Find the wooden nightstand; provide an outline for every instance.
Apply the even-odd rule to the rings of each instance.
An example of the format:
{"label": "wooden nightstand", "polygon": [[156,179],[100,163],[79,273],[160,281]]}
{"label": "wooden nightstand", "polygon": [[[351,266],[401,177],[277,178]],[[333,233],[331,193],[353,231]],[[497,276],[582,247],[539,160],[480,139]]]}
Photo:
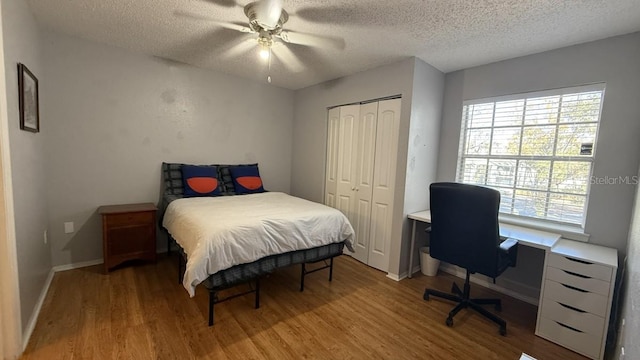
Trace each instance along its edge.
{"label": "wooden nightstand", "polygon": [[151,203],[141,203],[139,204],[131,204],[100,206],[97,211],[102,217],[104,270],[107,274],[109,269],[128,260],[140,259],[156,261],[156,206]]}

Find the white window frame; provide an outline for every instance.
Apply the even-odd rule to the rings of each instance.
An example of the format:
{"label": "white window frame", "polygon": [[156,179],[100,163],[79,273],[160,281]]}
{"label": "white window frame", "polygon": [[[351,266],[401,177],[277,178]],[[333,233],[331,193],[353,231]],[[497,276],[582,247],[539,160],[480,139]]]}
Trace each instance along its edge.
{"label": "white window frame", "polygon": [[[519,160],[534,160],[561,161],[569,161],[590,162],[590,171],[586,183],[586,191],[581,223],[562,221],[540,217],[531,217],[510,213],[500,212],[501,217],[514,218],[517,222],[522,220],[538,222],[544,224],[549,224],[549,227],[560,226],[578,227],[583,228],[587,217],[588,206],[591,189],[591,181],[600,125],[606,85],[602,83],[588,85],[522,93],[463,101],[463,110],[461,118],[461,126],[456,171],[456,181],[462,182],[464,160],[475,157],[493,159],[503,159],[516,160],[516,167],[515,178],[511,187],[513,191],[513,199],[516,198],[517,181],[518,177],[517,169]],[[535,98],[551,96],[560,96],[595,91],[601,91],[600,107],[596,123],[588,122],[584,124],[595,124],[596,128],[591,156],[559,156],[554,153],[550,156],[504,155],[491,155],[491,149],[488,154],[476,156],[465,154],[467,134],[470,128],[465,120],[465,108],[470,105],[486,104],[493,103],[493,113],[490,120],[492,125],[483,128],[491,129],[489,141],[493,140],[494,130],[500,126],[495,126],[495,103],[513,100],[525,100]],[[553,147],[556,148],[558,139],[557,135],[559,126],[572,123],[561,123],[558,119],[554,124],[534,125],[525,125],[524,121],[518,126],[522,129],[529,127],[556,125],[556,133]],[[541,190],[547,194],[546,206],[548,207],[550,193],[559,194],[576,195],[572,193],[552,192],[550,185],[546,190]],[[487,167],[483,183],[466,182],[473,184],[490,187],[487,183],[489,179],[489,165]],[[511,205],[511,212],[515,211],[513,205]],[[510,129],[518,125],[509,125]],[[553,176],[550,169],[549,178]],[[528,191],[532,189],[519,189]]]}

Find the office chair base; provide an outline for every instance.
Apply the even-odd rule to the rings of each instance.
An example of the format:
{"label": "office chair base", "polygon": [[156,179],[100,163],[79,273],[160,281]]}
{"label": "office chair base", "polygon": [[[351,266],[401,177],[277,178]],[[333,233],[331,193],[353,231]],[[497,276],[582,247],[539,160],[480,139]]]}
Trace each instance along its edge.
{"label": "office chair base", "polygon": [[499,325],[499,333],[504,336],[506,335],[506,322],[502,319],[486,310],[480,305],[493,305],[497,311],[501,310],[501,299],[473,299],[469,297],[469,274],[467,274],[467,279],[466,279],[463,292],[454,282],[452,289],[452,294],[430,289],[426,289],[423,296],[423,299],[428,301],[430,296],[434,296],[458,303],[449,313],[445,323],[449,327],[453,326],[453,317],[461,310],[465,308],[471,308],[490,320]]}

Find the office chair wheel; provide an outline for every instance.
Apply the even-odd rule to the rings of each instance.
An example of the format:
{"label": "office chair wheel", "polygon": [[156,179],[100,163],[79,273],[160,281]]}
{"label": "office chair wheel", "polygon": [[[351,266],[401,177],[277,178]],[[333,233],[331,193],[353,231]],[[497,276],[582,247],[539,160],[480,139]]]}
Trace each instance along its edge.
{"label": "office chair wheel", "polygon": [[501,334],[499,335],[506,336],[506,332],[507,333],[506,327],[500,327],[499,333]]}
{"label": "office chair wheel", "polygon": [[[452,327],[453,325],[453,318],[449,317],[448,316],[445,322],[448,327]],[[506,333],[506,330],[505,331]]]}

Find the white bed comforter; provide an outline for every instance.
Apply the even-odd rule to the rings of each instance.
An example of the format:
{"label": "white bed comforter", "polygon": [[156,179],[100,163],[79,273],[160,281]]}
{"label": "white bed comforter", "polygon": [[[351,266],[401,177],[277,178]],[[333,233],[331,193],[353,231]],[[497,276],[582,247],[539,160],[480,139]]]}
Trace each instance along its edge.
{"label": "white bed comforter", "polygon": [[320,204],[277,192],[267,192],[255,194],[232,196],[185,198],[172,201],[164,214],[163,225],[184,250],[188,259],[183,284],[192,298],[195,294],[195,287],[212,274],[239,264],[250,263],[266,256],[315,247],[343,241],[349,250],[353,251],[354,230],[346,217],[339,210]]}

